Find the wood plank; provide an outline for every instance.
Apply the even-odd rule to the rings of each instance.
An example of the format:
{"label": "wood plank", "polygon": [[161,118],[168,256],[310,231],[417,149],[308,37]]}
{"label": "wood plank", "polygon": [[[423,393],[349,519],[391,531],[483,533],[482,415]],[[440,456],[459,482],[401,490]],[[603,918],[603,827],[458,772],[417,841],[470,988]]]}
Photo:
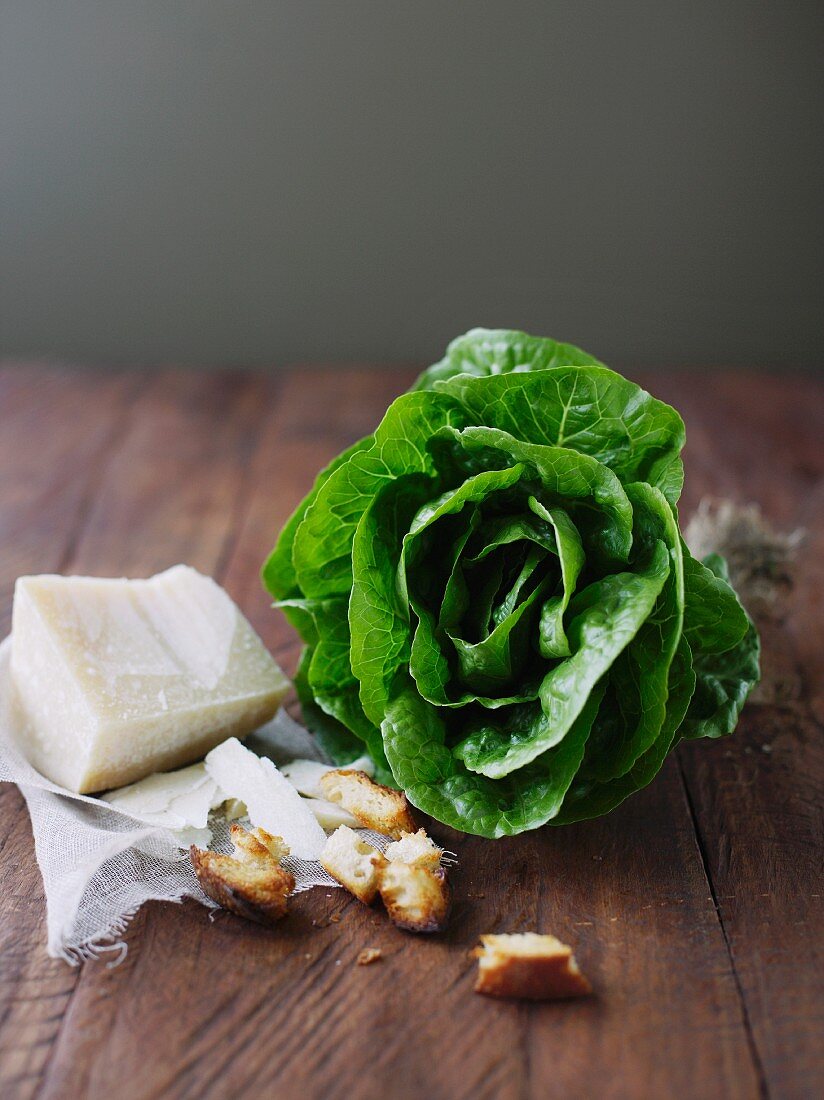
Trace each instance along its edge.
{"label": "wood plank", "polygon": [[[525,836],[494,844],[433,829],[461,854],[455,917],[447,935],[427,941],[411,939],[339,892],[314,891],[295,900],[294,913],[272,934],[223,915],[213,922],[194,904],[173,913],[152,906],[137,919],[129,937],[130,955],[122,967],[85,978],[74,999],[46,1084],[45,1095],[119,1093],[126,1096],[224,1096],[227,1090],[370,1096],[413,1097],[601,1095],[608,1076],[612,1096],[634,1096],[646,1085],[681,1096],[755,1096],[758,1091],[732,972],[699,857],[678,771],[670,765],[659,782],[607,821]],[[406,376],[321,372],[283,380],[279,403],[267,415],[249,474],[248,506],[226,569],[225,582],[281,658],[295,659],[296,639],[262,599],[257,572],[278,528],[324,461],[371,427]],[[467,955],[481,931],[538,927],[555,931],[579,945],[580,960],[596,980],[597,998],[574,1005],[522,1006],[485,1001],[471,993],[474,965]],[[363,946],[379,946],[387,957],[368,969],[354,965]]]}
{"label": "wood plank", "polygon": [[8,365],[0,371],[0,596],[0,637],[9,631],[14,580],[24,574],[63,570],[78,536],[106,458],[122,432],[136,394],[147,381],[136,375],[79,370],[75,372],[40,364]]}
{"label": "wood plank", "polygon": [[[60,1096],[64,1090],[102,1092],[126,1078],[135,1080],[135,1095],[156,1095],[173,1086],[172,1079],[183,1073],[178,1048],[184,1039],[179,1018],[161,1023],[162,1005],[173,1009],[187,988],[210,1014],[211,986],[226,962],[225,945],[219,948],[208,913],[192,903],[170,915],[168,906],[148,906],[136,919],[129,936],[130,954],[124,966],[110,972],[89,966],[74,1002],[46,1083],[45,1094]],[[375,393],[384,405],[394,396],[392,381],[371,371],[362,372],[354,382],[345,374],[332,371],[284,381],[285,402],[258,398],[254,405],[266,420],[256,430],[261,442],[249,469],[244,456],[244,507],[231,507],[228,498],[214,512],[241,532],[223,570],[217,544],[210,551],[214,564],[199,558],[199,567],[219,575],[275,651],[279,624],[259,581],[259,568],[278,528],[314,477],[318,466],[373,426]],[[146,511],[149,525],[144,542],[151,553],[164,539],[168,513],[198,512],[197,502],[230,456],[215,459],[216,470],[199,455],[184,477],[158,477],[155,467],[157,410],[143,409],[139,418],[149,438],[126,448],[111,473],[80,549],[89,569],[133,553],[127,572],[148,571],[171,562],[157,558],[144,567],[143,549],[118,549],[129,528],[129,516]],[[148,1078],[133,1021],[112,1029],[102,1050],[98,1003],[112,985],[122,992],[127,982],[130,1002],[151,1028],[153,1045],[158,1048]],[[252,975],[271,965],[270,954],[262,965],[259,952],[267,950],[266,936],[257,949],[250,946],[260,939],[260,930],[230,920],[230,935],[245,938],[232,955],[230,979],[246,973],[246,959],[253,964]],[[122,487],[131,492],[131,469],[149,462],[148,484],[166,480],[177,487],[161,501],[149,503],[142,492],[137,503],[119,497]],[[187,425],[188,438],[210,438],[214,427],[208,415],[204,423]],[[169,972],[174,972],[174,996],[164,994],[158,1007],[158,990],[169,985]],[[197,532],[187,561],[204,547],[204,532]],[[303,969],[292,975],[294,999],[298,998]],[[215,961],[211,976],[199,968],[204,955]],[[255,986],[255,995],[266,998],[272,993],[268,985]],[[163,398],[161,419],[176,415]],[[288,632],[292,663],[297,652],[296,639]],[[196,1033],[200,1027],[196,1013],[187,1014]],[[309,917],[305,933],[316,950]],[[196,1034],[184,1043],[200,1050]],[[204,1028],[206,1046],[214,1040],[211,1031]],[[317,901],[304,896],[299,903],[315,905]],[[190,502],[182,506],[180,485]],[[169,1037],[169,1047],[162,1046],[161,1034]],[[335,903],[344,904],[343,894],[335,894]]]}
{"label": "wood plank", "polygon": [[[63,570],[82,527],[103,465],[116,444],[134,398],[149,379],[120,373],[83,371],[71,372],[45,364],[7,364],[0,373],[0,634],[10,629],[12,589],[17,575]],[[0,783],[0,1094],[22,1098],[33,1097],[80,972],[46,956],[45,904],[41,878],[35,861],[28,812],[17,788]]]}
{"label": "wood plank", "polygon": [[[491,844],[433,830],[461,852],[456,913],[446,936],[416,941],[340,892],[317,891],[295,898],[294,911],[274,934],[221,915],[211,924],[207,913],[189,904],[173,916],[156,906],[134,924],[127,961],[114,971],[96,967],[74,996],[45,1095],[104,1095],[116,1085],[123,1097],[212,1096],[247,1093],[363,1097],[434,1098],[675,1095],[681,1097],[750,1097],[758,1094],[733,981],[701,869],[676,769],[610,821]],[[579,959],[596,984],[596,998],[566,1005],[519,1005],[483,1000],[472,993],[475,964],[467,955],[481,931],[537,928],[552,929],[576,945]],[[355,965],[363,946],[379,947],[386,958],[367,969]]]}
{"label": "wood plank", "polygon": [[[129,434],[110,463],[76,551],[73,567],[77,572],[106,575],[146,576],[181,561],[219,578],[245,497],[246,469],[267,402],[270,384],[264,376],[169,371],[159,376],[146,391],[136,409]],[[83,1023],[87,1004],[96,1005],[106,979],[103,965],[86,963],[42,1084],[44,1095],[80,1095],[86,1090],[85,1079],[92,1075],[109,1026],[96,1009]],[[140,916],[148,943],[152,939],[152,923],[168,920],[168,906],[153,906]]]}
{"label": "wood plank", "polygon": [[764,671],[782,677],[791,687],[786,706],[750,706],[733,738],[725,742],[684,745],[679,752],[703,850],[746,1009],[748,1024],[769,1091],[775,1096],[800,1098],[824,1094],[824,1061],[820,1039],[824,1015],[824,663],[821,647],[822,598],[824,591],[824,388],[818,380],[723,375],[707,379],[698,392],[686,379],[670,382],[667,389],[689,423],[700,424],[700,448],[687,450],[687,483],[693,502],[702,493],[761,503],[767,517],[784,530],[804,526],[808,532],[799,556],[797,586],[778,620],[762,633]]}
{"label": "wood plank", "polygon": [[244,505],[247,481],[246,473],[266,406],[270,383],[263,375],[167,371],[157,376],[133,408],[128,431],[106,469],[71,562],[73,571],[97,575],[145,576],[182,561],[212,575],[220,574],[223,557],[229,552]]}
{"label": "wood plank", "polygon": [[[275,1026],[284,1030],[284,1053],[243,1063],[248,1088],[304,1088],[311,1094],[349,1092],[365,1096],[380,1096],[391,1078],[398,1096],[463,1094],[444,1065],[450,1059],[446,1050],[430,1062],[421,1052],[441,1047],[444,1022],[449,1026],[455,1003],[467,1001],[468,969],[466,928],[453,928],[445,939],[421,943],[394,931],[379,915],[344,901],[345,922],[333,924],[335,962],[339,957],[344,973],[332,965],[312,976],[319,1002],[328,1006],[323,1023],[323,1042],[314,1041],[304,1064],[290,1054],[305,1042],[305,1026],[294,1012],[279,1013]],[[257,589],[259,565],[291,510],[309,488],[318,469],[356,439],[370,432],[391,400],[406,389],[414,377],[411,372],[337,371],[294,372],[284,385],[279,408],[263,434],[255,468],[255,505],[249,512],[227,572],[227,584],[240,598],[249,584]],[[502,1096],[518,1094],[527,1080],[523,1062],[516,1053],[523,1047],[522,1029],[512,1022],[488,1040],[469,1073],[465,1066],[465,1094],[481,1095],[492,1079],[500,1081]],[[283,618],[261,603],[262,617],[253,621],[291,672],[296,664],[300,642]],[[358,953],[366,945],[381,947],[386,960],[366,970],[352,966]],[[329,921],[328,906],[342,904],[336,897],[307,899],[320,923]],[[433,992],[443,987],[446,979],[453,995],[449,1003],[433,1013]],[[433,824],[450,845],[465,848],[466,838]],[[237,1044],[248,1044],[255,1016],[243,1013],[250,1022],[237,1038]],[[475,906],[464,906],[465,915],[479,919],[478,899]],[[416,1042],[408,1042],[408,1024],[415,1020]],[[537,905],[538,888],[532,883],[530,910]],[[363,1036],[375,1038],[365,1056]],[[477,938],[477,929],[468,935],[470,948]],[[313,938],[308,937],[307,952],[313,953]]]}
{"label": "wood plank", "polygon": [[[86,965],[73,997],[75,971],[45,959],[41,892],[23,803],[14,788],[0,788],[0,902],[12,919],[0,923],[0,979],[11,974],[0,1054],[0,1091],[5,1095],[86,1096],[223,1096],[250,1090],[320,1095],[470,1097],[679,1095],[688,1096],[816,1095],[821,1053],[816,1038],[815,970],[798,967],[820,928],[809,883],[820,873],[820,789],[802,772],[820,770],[821,671],[814,654],[822,587],[819,526],[787,630],[811,705],[751,712],[740,735],[724,744],[688,746],[650,788],[606,820],[492,843],[433,830],[461,854],[455,916],[448,934],[425,941],[404,935],[339,891],[316,890],[295,899],[294,912],[275,933],[197,907],[148,905],[131,926],[129,955],[123,966]],[[140,575],[184,559],[221,578],[286,666],[293,667],[298,642],[261,590],[257,572],[277,530],[323,463],[370,428],[410,374],[329,369],[265,378],[164,374],[135,403],[96,485],[79,492],[74,533],[57,568]],[[683,411],[689,427],[687,508],[707,490],[760,499],[777,522],[813,524],[820,512],[820,389],[754,376],[685,378],[663,373],[651,387]],[[513,1005],[488,1001],[471,994],[474,965],[466,954],[480,932],[539,926],[570,940],[597,987],[594,999],[566,1005]],[[81,438],[100,420],[93,394],[72,408]],[[46,500],[46,512],[76,491],[70,453],[62,462],[55,460],[65,488]],[[366,969],[354,964],[363,946],[381,946],[385,959]],[[11,489],[35,466],[24,456]],[[18,432],[14,449],[27,450],[31,432]],[[761,878],[770,899],[751,898]],[[766,724],[772,753],[759,749]],[[0,472],[0,526],[5,512]]]}

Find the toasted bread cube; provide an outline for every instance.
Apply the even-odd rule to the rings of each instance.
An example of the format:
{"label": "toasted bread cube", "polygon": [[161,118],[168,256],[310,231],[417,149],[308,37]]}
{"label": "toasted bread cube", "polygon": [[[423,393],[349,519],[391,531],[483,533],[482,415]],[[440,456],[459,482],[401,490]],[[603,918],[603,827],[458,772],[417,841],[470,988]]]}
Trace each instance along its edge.
{"label": "toasted bread cube", "polygon": [[579,969],[571,949],[553,936],[532,933],[515,934],[481,935],[483,947],[475,949],[474,955],[480,960],[475,992],[493,996],[537,1000],[571,998],[591,993],[591,985]]}
{"label": "toasted bread cube", "polygon": [[234,856],[202,849],[191,845],[190,859],[201,886],[206,894],[224,908],[246,919],[262,924],[271,925],[284,916],[287,909],[287,899],[295,886],[294,877],[280,865],[280,860],[290,852],[280,837],[274,837],[261,828],[248,832],[236,823],[231,828],[231,836],[235,849]]}
{"label": "toasted bread cube", "polygon": [[411,833],[417,829],[406,795],[402,792],[376,783],[362,771],[339,769],[327,773],[320,778],[319,782],[325,798],[340,805],[366,827],[399,841],[404,832]]}
{"label": "toasted bread cube", "polygon": [[444,872],[400,862],[386,862],[381,872],[379,890],[388,915],[396,926],[409,931],[420,933],[433,933],[445,928],[451,906],[451,891]]}
{"label": "toasted bread cube", "polygon": [[381,870],[385,860],[380,852],[346,825],[338,827],[328,839],[320,858],[321,864],[327,872],[364,904],[371,905],[377,895]]}
{"label": "toasted bread cube", "polygon": [[413,833],[403,832],[399,840],[394,841],[387,846],[384,853],[389,862],[398,862],[435,871],[439,869],[443,850],[434,843],[428,836],[423,828]]}

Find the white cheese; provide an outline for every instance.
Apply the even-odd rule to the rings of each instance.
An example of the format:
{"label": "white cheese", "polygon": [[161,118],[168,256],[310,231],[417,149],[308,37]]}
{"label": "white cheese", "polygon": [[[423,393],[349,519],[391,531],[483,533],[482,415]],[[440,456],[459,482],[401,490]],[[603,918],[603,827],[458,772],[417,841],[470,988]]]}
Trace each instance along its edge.
{"label": "white cheese", "polygon": [[310,797],[303,800],[306,807],[309,808],[322,828],[328,832],[334,831],[339,827],[344,825],[352,829],[359,829],[363,827],[356,818],[338,804],[333,803],[325,799]]}
{"label": "white cheese", "polygon": [[146,581],[47,576],[20,578],[16,584],[13,617],[12,674],[32,730],[26,749],[32,763],[47,777],[78,794],[112,788],[194,761],[230,736],[243,737],[274,715],[289,683],[230,597],[210,579],[185,566],[177,566]]}
{"label": "white cheese", "polygon": [[245,804],[237,798],[225,798],[224,793],[218,788],[218,796],[212,808],[217,809],[227,822],[237,821],[247,816],[247,810]]}
{"label": "white cheese", "polygon": [[326,841],[325,833],[295,788],[268,758],[259,757],[235,739],[230,739],[211,751],[205,759],[206,771],[222,791],[225,798],[237,799],[244,803],[252,825],[266,829],[269,833],[283,838],[295,858],[310,860],[318,859]]}
{"label": "white cheese", "polygon": [[[329,765],[306,759],[296,759],[280,767],[283,773],[302,795],[312,798],[325,799],[324,793],[320,785],[320,779],[328,772],[336,769],[338,765]],[[363,771],[372,778],[374,774],[374,766],[371,758],[365,756],[357,759],[351,763],[339,766],[346,769]]]}
{"label": "white cheese", "polygon": [[136,783],[107,793],[101,797],[118,809],[144,820],[176,829],[187,827],[196,828],[206,828],[209,813],[218,795],[217,785],[207,773],[203,762],[172,772],[154,774]]}

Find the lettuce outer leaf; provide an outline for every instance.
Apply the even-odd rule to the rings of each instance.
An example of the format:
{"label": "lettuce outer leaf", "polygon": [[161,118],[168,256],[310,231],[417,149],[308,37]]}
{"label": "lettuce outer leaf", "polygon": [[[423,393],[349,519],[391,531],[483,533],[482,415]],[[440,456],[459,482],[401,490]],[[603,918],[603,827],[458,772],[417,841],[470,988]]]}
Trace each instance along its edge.
{"label": "lettuce outer leaf", "polygon": [[571,789],[553,824],[563,825],[604,815],[612,811],[628,797],[649,784],[659,772],[667,756],[679,739],[679,731],[695,687],[696,679],[689,645],[682,635],[669,672],[667,717],[656,740],[635,762],[629,770],[621,776],[602,782],[593,782],[584,778]]}
{"label": "lettuce outer leaf", "polygon": [[549,369],[570,364],[578,366],[603,366],[599,361],[578,347],[549,339],[536,337],[512,330],[490,330],[477,328],[451,342],[443,359],[423,372],[414,385],[412,390],[431,389],[438,382],[463,374],[479,377],[510,373],[520,373],[540,369]]}
{"label": "lettuce outer leaf", "polygon": [[[729,582],[726,562],[719,554],[711,554],[703,561],[702,588],[695,585],[688,592],[694,611],[691,630],[684,632],[690,639],[697,682],[680,734],[684,738],[716,738],[728,735],[734,730],[747,697],[760,678],[760,641],[754,625],[745,612]],[[728,646],[730,640],[743,625],[744,631],[738,641]],[[707,585],[707,572],[714,578],[716,586]],[[715,598],[710,601],[705,594],[708,586]],[[708,609],[723,610],[723,615],[714,614]]]}
{"label": "lettuce outer leaf", "polygon": [[676,505],[683,483],[684,424],[677,412],[574,346],[503,330],[474,330],[450,344],[444,359],[425,371],[411,391],[393,402],[377,429],[329,465],[288,521],[263,570],[264,583],[307,645],[295,680],[307,722],[334,761],[343,762],[367,748],[383,781],[398,784],[418,807],[453,827],[493,838],[548,824],[563,824],[605,814],[652,780],[680,739],[730,734],[759,672],[759,640],[717,554],[696,562],[680,538]]}
{"label": "lettuce outer leaf", "polygon": [[469,772],[445,745],[445,727],[437,709],[426,703],[402,673],[392,693],[392,700],[381,728],[388,761],[396,779],[414,805],[444,823],[458,829],[491,838],[513,835],[546,824],[556,817],[582,760],[587,738],[601,699],[601,688],[594,690],[574,725],[562,741],[519,772],[499,781]]}
{"label": "lettuce outer leaf", "polygon": [[305,510],[294,534],[292,557],[297,582],[303,595],[318,598],[349,593],[352,581],[351,549],[355,531],[364,511],[381,487],[414,473],[430,475],[434,490],[438,489],[433,459],[427,450],[427,443],[439,429],[462,424],[465,418],[460,406],[445,394],[415,393],[402,396],[391,405],[368,447],[354,447],[347,459],[330,471]]}
{"label": "lettuce outer leaf", "polygon": [[593,366],[585,370],[560,366],[550,371],[540,370],[524,375],[510,373],[478,378],[461,374],[435,386],[436,391],[453,395],[468,412],[471,422],[505,431],[526,442],[549,446],[565,447],[598,460],[612,470],[623,483],[643,480],[669,494],[673,474],[670,468],[680,462],[680,453],[685,441],[684,424],[677,412],[606,367]]}
{"label": "lettuce outer leaf", "polygon": [[682,634],[685,606],[685,595],[682,545],[674,512],[660,491],[644,483],[634,483],[626,488],[634,509],[636,546],[649,546],[660,541],[667,547],[671,570],[653,609],[640,628],[632,644],[616,660],[610,673],[610,692],[591,736],[583,772],[601,782],[620,777],[632,768],[638,758],[649,749],[659,736],[670,708],[669,691],[670,668]]}
{"label": "lettuce outer leaf", "polygon": [[317,497],[321,489],[336,470],[347,463],[357,453],[371,448],[374,441],[374,436],[367,436],[348,448],[321,471],[315,481],[312,489],[295,510],[284,525],[274,549],[264,564],[262,571],[262,578],[265,588],[277,599],[281,600],[301,594],[293,561],[294,545],[296,533],[308,510]]}

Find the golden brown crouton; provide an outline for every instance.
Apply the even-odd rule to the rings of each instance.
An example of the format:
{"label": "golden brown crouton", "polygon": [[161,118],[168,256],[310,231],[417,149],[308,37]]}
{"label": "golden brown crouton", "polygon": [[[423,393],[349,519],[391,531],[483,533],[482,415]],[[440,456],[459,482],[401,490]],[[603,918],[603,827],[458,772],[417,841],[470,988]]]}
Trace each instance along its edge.
{"label": "golden brown crouton", "polygon": [[589,994],[591,989],[590,983],[580,971],[570,948],[552,936],[533,933],[517,934],[481,935],[483,946],[472,952],[479,961],[478,977],[474,988],[476,992],[493,996],[535,1000],[568,998]]}
{"label": "golden brown crouton", "polygon": [[423,828],[413,833],[403,832],[399,840],[394,841],[387,846],[384,853],[388,861],[404,863],[417,867],[424,867],[434,871],[439,869],[443,852],[428,836]]}
{"label": "golden brown crouton", "polygon": [[379,891],[389,917],[398,927],[412,932],[427,933],[441,931],[446,925],[451,905],[451,892],[444,872],[400,862],[386,862],[380,873]]}
{"label": "golden brown crouton", "polygon": [[286,914],[288,896],[296,885],[292,875],[280,866],[280,860],[290,852],[281,838],[273,836],[259,827],[249,832],[235,823],[231,828],[231,837],[236,850],[232,856],[191,846],[190,858],[199,881],[205,893],[224,908],[240,916],[261,924],[273,924]]}
{"label": "golden brown crouton", "polygon": [[381,870],[385,860],[380,852],[346,825],[340,827],[328,838],[320,858],[321,864],[327,872],[364,904],[371,905],[377,895]]}
{"label": "golden brown crouton", "polygon": [[361,771],[340,769],[327,772],[318,780],[325,796],[329,801],[339,804],[365,826],[397,840],[406,832],[415,832],[417,826],[412,816],[410,806],[404,793],[376,783]]}

